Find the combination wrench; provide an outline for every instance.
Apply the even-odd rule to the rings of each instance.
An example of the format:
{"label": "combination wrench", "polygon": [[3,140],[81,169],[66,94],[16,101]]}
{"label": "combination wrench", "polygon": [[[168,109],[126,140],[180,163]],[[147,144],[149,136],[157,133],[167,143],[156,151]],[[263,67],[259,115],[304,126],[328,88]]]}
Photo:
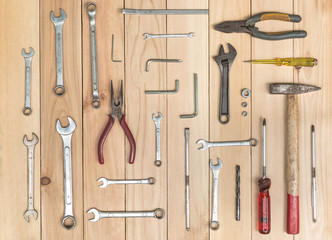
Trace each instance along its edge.
{"label": "combination wrench", "polygon": [[27,146],[28,169],[28,207],[25,213],[24,212],[24,217],[29,223],[29,216],[32,215],[36,221],[38,214],[37,212],[34,208],[34,150],[35,146],[39,141],[38,137],[33,133],[33,138],[32,140],[28,140],[26,134],[24,137],[23,142],[25,146]]}
{"label": "combination wrench", "polygon": [[90,42],[91,62],[91,68],[92,88],[92,103],[91,103],[94,108],[99,108],[100,106],[99,92],[98,83],[98,78],[97,61],[97,57],[96,36],[96,23],[95,19],[96,11],[96,4],[90,1],[87,5],[87,11],[89,16],[90,22]]}
{"label": "combination wrench", "polygon": [[162,117],[162,115],[159,111],[158,116],[157,118],[154,113],[152,116],[153,120],[155,124],[156,143],[156,156],[155,165],[158,167],[162,165],[161,157],[160,144],[160,124]]}
{"label": "combination wrench", "polygon": [[258,142],[255,138],[252,138],[252,139],[241,141],[234,141],[216,142],[209,142],[205,140],[201,139],[197,141],[197,144],[201,144],[202,145],[198,150],[202,151],[212,147],[223,147],[242,146],[253,146],[253,147],[257,146]]}
{"label": "combination wrench", "polygon": [[25,60],[25,105],[23,110],[23,114],[26,115],[30,115],[32,111],[31,108],[31,66],[32,58],[34,55],[34,51],[32,47],[30,47],[30,52],[28,53],[26,53],[25,49],[22,49],[22,54]]}
{"label": "combination wrench", "polygon": [[143,36],[145,37],[144,40],[152,39],[153,38],[193,38],[195,37],[194,32],[190,32],[186,34],[154,34],[144,33]]}
{"label": "combination wrench", "polygon": [[101,182],[102,184],[98,186],[101,188],[105,188],[110,185],[127,184],[148,184],[152,185],[155,184],[155,178],[151,177],[146,179],[133,179],[119,180],[115,180],[107,179],[103,177],[102,177],[98,179],[97,182]]}
{"label": "combination wrench", "polygon": [[54,89],[55,94],[59,96],[63,95],[65,93],[65,89],[63,79],[63,25],[66,19],[66,15],[63,9],[60,9],[60,13],[61,13],[59,17],[55,17],[53,11],[51,11],[51,15],[50,18],[53,23],[55,28],[56,40],[56,86]]}
{"label": "combination wrench", "polygon": [[[64,216],[62,220],[62,225],[65,229],[69,230],[74,228],[76,224],[75,219],[73,215],[73,205],[72,182],[72,172],[71,149],[71,141],[72,135],[75,129],[76,129],[76,125],[73,119],[69,117],[67,117],[69,124],[68,126],[64,128],[62,127],[59,119],[57,120],[56,125],[56,130],[60,135],[62,139],[63,143],[63,149],[64,171],[64,201],[65,205]],[[69,219],[71,221],[66,221]]]}
{"label": "combination wrench", "polygon": [[152,211],[101,211],[95,208],[91,208],[91,209],[87,211],[87,214],[93,213],[95,218],[89,219],[89,221],[94,222],[96,222],[104,218],[144,218],[151,217],[159,219],[162,219],[165,215],[163,210],[159,208]]}
{"label": "combination wrench", "polygon": [[216,230],[219,229],[218,212],[218,179],[219,171],[222,166],[223,165],[221,160],[218,157],[218,163],[217,165],[213,165],[213,161],[211,159],[210,162],[210,169],[212,170],[213,174],[212,196],[212,218],[211,222],[210,227],[212,230]]}

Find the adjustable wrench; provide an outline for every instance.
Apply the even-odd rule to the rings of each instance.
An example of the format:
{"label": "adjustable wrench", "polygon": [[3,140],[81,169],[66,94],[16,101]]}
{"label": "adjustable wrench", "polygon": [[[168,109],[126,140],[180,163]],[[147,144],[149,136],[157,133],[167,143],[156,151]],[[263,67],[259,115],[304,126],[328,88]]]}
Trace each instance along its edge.
{"label": "adjustable wrench", "polygon": [[219,110],[219,122],[222,124],[226,124],[228,123],[230,119],[229,106],[229,72],[232,64],[237,54],[236,50],[235,49],[232,45],[228,43],[229,53],[225,54],[224,50],[223,45],[220,46],[219,55],[214,57],[213,57],[219,66],[221,73],[220,99]]}
{"label": "adjustable wrench", "polygon": [[202,151],[207,149],[211,147],[222,147],[241,146],[253,146],[253,147],[257,146],[258,142],[255,138],[252,138],[252,139],[241,141],[234,141],[216,142],[209,142],[202,139],[198,140],[197,143],[203,145],[197,149]]}
{"label": "adjustable wrench", "polygon": [[218,164],[214,166],[212,160],[210,160],[210,169],[211,169],[213,173],[212,200],[212,218],[211,222],[210,227],[212,230],[216,230],[219,229],[218,212],[218,179],[219,171],[222,166],[222,162],[218,157]]}
{"label": "adjustable wrench", "polygon": [[53,11],[51,11],[51,15],[50,18],[53,23],[55,27],[56,41],[56,86],[54,89],[55,94],[59,96],[63,95],[65,93],[65,89],[63,81],[63,29],[63,25],[66,19],[66,15],[63,9],[60,9],[60,13],[61,13],[59,17],[55,17]]}
{"label": "adjustable wrench", "polygon": [[38,137],[33,133],[33,138],[32,140],[28,140],[26,134],[24,137],[23,142],[26,147],[27,145],[28,155],[27,153],[28,159],[28,207],[25,213],[24,212],[24,217],[29,223],[29,216],[32,215],[36,221],[38,215],[37,211],[34,208],[34,150],[35,146],[39,141]]}
{"label": "adjustable wrench", "polygon": [[32,47],[30,47],[30,52],[28,53],[25,52],[25,49],[22,49],[22,54],[25,59],[25,105],[23,110],[23,114],[26,115],[30,115],[31,113],[31,66],[32,56],[34,56],[34,51]]}
{"label": "adjustable wrench", "polygon": [[102,184],[98,186],[101,188],[105,188],[110,185],[125,184],[148,184],[152,185],[155,184],[155,178],[151,177],[146,179],[133,179],[119,180],[115,180],[107,179],[103,177],[100,177],[97,182],[101,182]]}
{"label": "adjustable wrench", "polygon": [[154,121],[155,125],[156,143],[156,157],[155,164],[157,167],[161,166],[162,162],[161,160],[160,143],[160,124],[162,117],[162,115],[159,111],[158,116],[159,117],[155,117],[155,114],[152,115],[152,117]]}
{"label": "adjustable wrench", "polygon": [[[63,147],[64,169],[64,197],[65,207],[64,216],[62,220],[62,225],[65,229],[69,230],[74,228],[76,224],[75,219],[73,215],[73,206],[72,183],[72,172],[71,149],[71,141],[72,135],[76,127],[74,120],[67,116],[69,124],[65,129],[61,125],[60,120],[57,120],[56,125],[56,130],[60,135],[62,139],[63,143]],[[66,223],[67,218],[71,222]]]}
{"label": "adjustable wrench", "polygon": [[163,210],[159,208],[152,211],[129,211],[125,212],[117,211],[108,211],[110,212],[105,211],[101,211],[95,208],[91,208],[91,209],[87,211],[87,214],[93,213],[95,218],[89,219],[89,221],[94,222],[96,222],[104,218],[140,218],[153,217],[158,219],[162,219],[164,216],[164,212]]}
{"label": "adjustable wrench", "polygon": [[87,11],[89,16],[90,22],[90,42],[91,62],[91,68],[92,88],[92,103],[91,103],[94,108],[98,108],[100,107],[100,103],[98,85],[98,79],[97,62],[97,58],[96,37],[96,24],[95,20],[96,10],[96,4],[90,1],[87,5]]}

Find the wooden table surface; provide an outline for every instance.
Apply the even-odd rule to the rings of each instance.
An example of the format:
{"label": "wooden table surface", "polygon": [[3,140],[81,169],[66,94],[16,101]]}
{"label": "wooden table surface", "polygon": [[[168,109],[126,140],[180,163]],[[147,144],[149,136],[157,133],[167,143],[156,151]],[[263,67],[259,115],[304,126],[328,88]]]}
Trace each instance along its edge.
{"label": "wooden table surface", "polygon": [[[331,64],[332,42],[332,0],[238,0],[234,1],[226,0],[97,0],[96,26],[99,90],[102,106],[98,109],[92,108],[89,21],[86,9],[87,0],[29,0],[0,0],[0,92],[0,219],[0,239],[36,240],[41,239],[95,239],[137,240],[228,239],[298,239],[305,240],[332,239],[331,198],[332,177],[330,173],[332,152],[332,102],[330,97],[332,72]],[[286,234],[286,181],[285,177],[286,135],[286,96],[269,95],[268,86],[274,82],[290,82],[312,84],[321,87],[321,91],[299,96],[300,192],[300,234],[294,236]],[[250,15],[268,11],[282,12],[302,15],[302,21],[295,24],[277,21],[267,21],[257,24],[263,31],[306,30],[309,35],[304,39],[268,41],[253,38],[246,34],[226,34],[213,30],[214,25],[223,21],[247,19]],[[77,223],[73,230],[66,230],[60,225],[64,210],[62,140],[54,127],[58,118],[64,126],[68,115],[73,118],[77,126],[72,139],[74,213]],[[97,144],[110,112],[110,80],[118,91],[122,78],[124,82],[124,110],[127,122],[136,141],[136,159],[133,165],[128,164],[129,144],[117,120],[104,145],[105,165],[98,164]],[[271,179],[271,233],[265,236],[258,233],[257,199],[258,195],[257,182],[261,175],[262,147],[262,118],[267,118],[267,174]],[[218,121],[220,70],[212,57],[218,54],[220,44],[231,43],[238,52],[230,71],[230,123],[222,126]],[[30,137],[36,133],[40,140],[35,150],[35,206],[39,219],[26,222],[23,216],[27,206],[27,150],[23,143],[24,134]],[[66,92],[61,98],[53,93],[56,81],[55,46],[55,30],[49,16],[52,9],[57,17],[63,8],[67,16],[63,29],[64,77]],[[86,211],[93,207],[108,211],[135,211],[162,208],[166,214],[163,219],[104,219],[96,223],[89,222]],[[210,231],[212,176],[209,167],[209,158],[216,162],[218,156],[223,160],[223,166],[220,172],[219,195],[219,210],[220,230]],[[278,57],[313,57],[318,59],[318,66],[311,68],[278,67],[273,65],[251,65],[242,61],[250,59],[266,59]],[[120,9],[125,8],[183,9],[209,9],[209,15],[164,16],[122,15]],[[24,59],[21,54],[22,48],[33,47],[35,54],[32,60],[32,115],[23,116],[24,96]],[[310,130],[313,123],[316,128],[317,194],[318,222],[313,224],[311,209],[311,140]],[[260,142],[257,147],[214,148],[206,151],[197,151],[196,140],[203,139],[214,141],[242,140],[256,137]],[[185,229],[185,145],[184,130],[190,127],[190,232]],[[155,177],[156,185],[110,186],[104,189],[98,187],[98,177],[114,179]],[[163,163],[159,168],[155,166],[155,127],[151,114],[162,112],[161,133],[161,155]],[[235,167],[238,163],[241,167],[241,221],[235,221]],[[165,39],[143,40],[143,33],[182,33],[195,32],[195,39]],[[193,73],[198,73],[198,95],[199,115],[192,119],[180,119],[179,115],[193,112]],[[180,80],[180,91],[174,95],[144,95],[145,89],[173,89],[176,78]],[[150,71],[145,71],[146,61],[151,58],[183,59],[179,64],[152,63]],[[250,88],[252,95],[247,100],[240,96],[243,88]],[[122,62],[111,62],[112,34],[114,34],[114,57]],[[248,108],[242,109],[241,102],[247,102]],[[241,114],[244,109],[249,113],[245,118]]]}

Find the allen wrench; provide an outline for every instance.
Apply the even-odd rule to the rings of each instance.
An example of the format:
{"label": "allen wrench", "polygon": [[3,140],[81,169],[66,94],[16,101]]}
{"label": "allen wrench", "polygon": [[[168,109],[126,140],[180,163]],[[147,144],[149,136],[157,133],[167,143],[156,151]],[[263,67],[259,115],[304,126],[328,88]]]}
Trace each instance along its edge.
{"label": "allen wrench", "polygon": [[115,60],[114,57],[114,34],[112,34],[112,49],[111,56],[112,62],[121,62],[121,60]]}
{"label": "allen wrench", "polygon": [[145,90],[145,94],[174,94],[178,92],[179,90],[179,80],[175,80],[175,89],[173,90]]}
{"label": "allen wrench", "polygon": [[148,61],[147,59],[146,66],[146,72],[149,72],[150,67],[150,63],[155,62],[159,62],[174,63],[179,63],[183,61],[179,59],[149,59]]}
{"label": "allen wrench", "polygon": [[198,83],[197,78],[198,80],[197,73],[194,73],[194,101],[195,109],[193,114],[184,114],[180,115],[181,120],[182,119],[193,118],[197,116],[198,114]]}

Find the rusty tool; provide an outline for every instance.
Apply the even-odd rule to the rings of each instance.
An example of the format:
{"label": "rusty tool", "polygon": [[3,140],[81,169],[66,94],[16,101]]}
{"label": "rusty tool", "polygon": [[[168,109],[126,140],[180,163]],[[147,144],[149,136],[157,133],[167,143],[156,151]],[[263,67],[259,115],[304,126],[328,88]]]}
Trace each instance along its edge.
{"label": "rusty tool", "polygon": [[290,234],[299,234],[299,190],[298,186],[299,156],[298,129],[298,94],[301,94],[315,91],[320,90],[320,87],[310,85],[300,84],[276,83],[278,84],[270,84],[270,94],[286,94],[288,103],[287,110],[287,174],[287,233]]}
{"label": "rusty tool", "polygon": [[125,120],[125,116],[122,112],[123,98],[123,84],[121,80],[120,95],[117,100],[117,102],[114,96],[113,84],[111,80],[111,102],[112,112],[109,116],[109,120],[99,140],[98,145],[98,156],[99,162],[100,164],[104,164],[103,150],[103,146],[108,134],[112,128],[116,119],[116,116],[119,120],[120,124],[124,131],[129,141],[131,147],[129,159],[129,163],[132,164],[134,163],[136,148],[135,141],[133,136]]}

